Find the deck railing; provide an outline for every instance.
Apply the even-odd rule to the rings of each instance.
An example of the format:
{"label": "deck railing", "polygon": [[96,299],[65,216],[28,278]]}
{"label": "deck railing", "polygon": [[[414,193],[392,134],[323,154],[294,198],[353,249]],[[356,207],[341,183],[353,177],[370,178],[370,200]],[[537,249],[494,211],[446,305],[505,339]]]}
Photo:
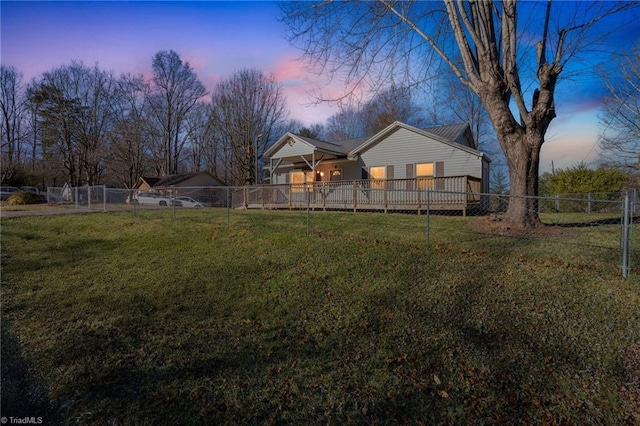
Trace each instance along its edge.
{"label": "deck railing", "polygon": [[469,206],[478,207],[482,201],[481,192],[481,180],[470,176],[456,176],[452,177],[401,179],[360,180],[332,182],[316,182],[301,184],[277,184],[247,187],[235,190],[232,196],[232,205],[239,207],[274,209],[281,208],[341,209],[348,210],[427,210],[460,210],[465,212]]}

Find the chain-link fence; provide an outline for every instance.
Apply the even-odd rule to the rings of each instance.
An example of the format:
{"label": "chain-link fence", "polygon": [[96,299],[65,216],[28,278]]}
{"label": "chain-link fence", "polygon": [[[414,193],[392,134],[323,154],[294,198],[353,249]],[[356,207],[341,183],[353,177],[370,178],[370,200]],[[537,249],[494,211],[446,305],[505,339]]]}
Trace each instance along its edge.
{"label": "chain-link fence", "polygon": [[[158,188],[148,191],[111,188],[104,186],[48,188],[47,199],[49,203],[80,209],[129,212],[135,215],[163,215],[175,219],[204,216],[231,224],[243,222],[237,219],[258,211],[264,212],[259,220],[277,222],[284,215],[300,226],[289,231],[321,235],[358,233],[363,238],[376,234],[376,227],[397,227],[401,232],[392,233],[393,238],[425,240],[430,247],[455,247],[462,250],[476,250],[480,246],[495,254],[524,250],[526,240],[526,255],[542,258],[547,255],[550,243],[563,246],[560,261],[583,265],[602,261],[620,267],[624,276],[628,276],[640,259],[638,233],[631,232],[640,221],[636,192],[555,195],[535,198],[536,213],[544,226],[534,229],[512,228],[505,219],[506,208],[517,199],[510,195],[452,191],[435,188],[432,181],[420,181],[398,180],[391,182],[360,181],[294,185],[267,185],[247,187],[176,187]],[[402,219],[385,219],[377,222],[366,214],[357,220],[372,223],[366,230],[349,230],[336,226],[336,214],[354,214],[354,212],[404,213],[402,217],[414,217],[408,222]],[[379,215],[388,218],[399,215]]]}

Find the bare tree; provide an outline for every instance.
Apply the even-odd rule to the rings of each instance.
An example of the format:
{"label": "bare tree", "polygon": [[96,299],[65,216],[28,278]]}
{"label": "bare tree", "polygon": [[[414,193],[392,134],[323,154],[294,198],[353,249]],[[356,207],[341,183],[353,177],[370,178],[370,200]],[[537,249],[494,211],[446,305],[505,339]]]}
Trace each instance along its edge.
{"label": "bare tree", "polygon": [[307,126],[302,122],[296,119],[292,119],[282,125],[282,129],[276,132],[281,135],[287,132],[289,132],[314,139],[320,140],[324,140],[325,136],[325,125],[321,123],[315,123],[309,126]]}
{"label": "bare tree", "polygon": [[316,123],[309,126],[305,126],[301,127],[297,133],[302,136],[318,140],[322,140],[324,136],[324,125],[320,123]]}
{"label": "bare tree", "polygon": [[26,144],[27,132],[26,120],[28,113],[24,96],[24,88],[22,84],[22,75],[13,67],[9,67],[2,65],[0,69],[0,111],[1,117],[0,130],[1,144],[0,181],[4,183],[11,180],[17,173],[22,166],[22,159],[23,149]]}
{"label": "bare tree", "polygon": [[325,128],[327,141],[332,142],[344,140],[352,138],[363,137],[365,134],[361,113],[359,109],[353,106],[341,106],[340,111],[328,118]]}
{"label": "bare tree", "polygon": [[251,184],[260,180],[260,158],[269,143],[275,137],[274,133],[279,129],[285,118],[285,99],[280,85],[273,76],[268,76],[257,70],[242,70],[217,84],[212,96],[212,117],[214,129],[220,151],[219,157],[224,163],[223,180],[229,184]]}
{"label": "bare tree", "polygon": [[[289,27],[291,41],[299,45],[306,55],[321,72],[342,76],[351,84],[355,81],[366,83],[372,87],[382,87],[400,76],[416,84],[427,81],[437,67],[436,58],[444,62],[460,81],[478,95],[488,114],[508,163],[512,197],[505,217],[515,225],[530,227],[539,225],[537,202],[540,153],[550,123],[556,115],[554,97],[558,78],[566,66],[586,44],[594,41],[589,35],[592,28],[603,19],[615,13],[633,7],[633,3],[574,2],[568,11],[566,3],[553,4],[550,0],[545,4],[531,2],[519,4],[514,0],[496,1],[462,1],[446,0],[442,3],[413,1],[380,0],[375,2],[324,2],[320,3],[292,2],[283,4],[284,21]],[[532,41],[536,49],[528,48]]]}
{"label": "bare tree", "polygon": [[479,150],[487,154],[491,158],[490,181],[490,186],[504,192],[508,191],[508,170],[506,160],[498,142],[493,126],[485,108],[477,95],[468,87],[463,84],[452,74],[442,73],[431,87],[432,103],[432,111],[431,116],[437,123],[456,122],[463,122],[469,124]]}
{"label": "bare tree", "polygon": [[96,66],[89,68],[80,63],[74,63],[58,68],[44,74],[36,89],[31,94],[34,103],[38,106],[37,110],[40,117],[39,129],[43,146],[47,149],[54,146],[60,153],[67,178],[71,185],[94,184],[100,180],[103,169],[103,163],[107,142],[107,134],[111,131],[113,122],[113,110],[111,102],[114,96],[114,83],[112,75],[101,70]]}
{"label": "bare tree", "polygon": [[117,88],[114,94],[113,106],[114,110],[113,123],[113,128],[108,137],[108,154],[105,163],[109,179],[128,188],[132,188],[139,177],[150,171],[150,159],[151,133],[149,121],[145,113],[145,96],[148,91],[148,86],[141,76],[133,76],[126,74],[117,79]]}
{"label": "bare tree", "polygon": [[380,131],[396,121],[400,121],[418,127],[423,127],[427,124],[420,116],[420,108],[413,102],[411,90],[409,87],[392,84],[390,87],[375,94],[375,96],[364,105],[361,112],[365,135],[372,135]]}
{"label": "bare tree", "polygon": [[168,175],[177,173],[182,151],[187,141],[185,133],[185,122],[187,115],[199,99],[206,95],[206,90],[187,61],[183,62],[175,51],[160,51],[153,57],[153,89],[148,98],[153,120],[159,136],[155,148],[156,169],[159,175]]}
{"label": "bare tree", "polygon": [[55,72],[46,74],[32,95],[37,107],[39,118],[38,129],[44,152],[50,154],[43,157],[43,161],[53,161],[60,158],[67,180],[71,185],[76,186],[80,185],[80,166],[77,154],[77,143],[74,137],[75,129],[75,121],[73,117],[80,108],[77,99],[68,98],[61,87],[62,83],[56,80]]}
{"label": "bare tree", "polygon": [[603,77],[610,94],[605,99],[601,120],[603,129],[599,143],[601,151],[602,161],[629,171],[639,171],[640,165],[640,43],[616,62],[618,73],[614,76],[608,73]]}
{"label": "bare tree", "polygon": [[191,171],[199,171],[205,169],[217,177],[219,164],[218,157],[219,152],[218,145],[218,141],[215,137],[212,116],[212,107],[210,102],[198,102],[190,112],[187,117],[186,122],[187,138],[189,142],[189,148],[188,148],[190,167]]}
{"label": "bare tree", "polygon": [[413,100],[412,91],[409,87],[392,84],[390,87],[374,93],[371,99],[361,105],[347,104],[343,102],[338,112],[329,117],[326,126],[326,134],[328,141],[336,141],[373,135],[396,121],[401,121],[419,127],[427,126],[427,121],[423,118],[421,109]]}

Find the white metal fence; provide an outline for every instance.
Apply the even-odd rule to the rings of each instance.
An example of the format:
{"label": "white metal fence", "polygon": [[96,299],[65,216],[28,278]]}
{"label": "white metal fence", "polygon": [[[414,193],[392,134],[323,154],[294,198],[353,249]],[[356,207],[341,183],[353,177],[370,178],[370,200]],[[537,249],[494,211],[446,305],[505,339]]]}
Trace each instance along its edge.
{"label": "white metal fence", "polygon": [[[475,216],[491,222],[499,222],[512,196],[500,194],[488,194],[439,190],[428,186],[405,182],[382,185],[368,181],[354,181],[334,184],[308,185],[268,185],[245,187],[183,187],[153,188],[157,198],[150,197],[145,199],[139,191],[98,186],[47,188],[47,202],[72,208],[105,211],[126,211],[136,215],[143,212],[166,211],[175,219],[186,215],[186,211],[215,209],[224,210],[228,221],[231,213],[248,209],[296,211],[304,216],[308,233],[313,224],[311,212],[334,211],[363,212],[399,212],[426,215],[425,236],[428,242],[434,238],[429,225],[429,217],[464,216]],[[640,222],[639,204],[636,190],[623,193],[575,194],[537,198],[538,212],[544,224],[558,229],[587,228],[598,232],[592,239],[592,247],[608,251],[616,251],[624,277],[633,271],[633,263],[640,261],[640,244],[634,244],[633,228]],[[479,232],[505,235],[504,228],[489,226]],[[564,235],[560,232],[549,238],[562,239]],[[523,234],[514,233],[513,237],[524,238]]]}

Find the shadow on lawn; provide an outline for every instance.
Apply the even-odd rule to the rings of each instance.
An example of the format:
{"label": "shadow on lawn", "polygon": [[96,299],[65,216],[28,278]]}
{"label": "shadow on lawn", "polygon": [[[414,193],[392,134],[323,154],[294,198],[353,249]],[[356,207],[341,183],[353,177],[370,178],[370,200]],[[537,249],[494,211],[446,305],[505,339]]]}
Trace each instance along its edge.
{"label": "shadow on lawn", "polygon": [[34,373],[30,362],[12,328],[12,322],[6,318],[2,318],[1,329],[1,385],[2,389],[1,396],[1,416],[6,417],[22,418],[29,417],[41,418],[42,424],[53,425],[62,423],[55,406],[49,401],[46,383]]}
{"label": "shadow on lawn", "polygon": [[[615,217],[585,222],[575,222],[571,223],[557,222],[549,222],[544,224],[549,227],[570,228],[582,228],[599,226],[616,225],[622,225],[622,217]],[[640,216],[633,218],[632,223],[640,223]]]}
{"label": "shadow on lawn", "polygon": [[[96,238],[77,237],[49,243],[45,249],[37,248],[47,255],[34,259],[32,258],[27,261],[21,262],[11,257],[11,252],[6,250],[3,254],[2,259],[2,265],[9,264],[8,259],[11,259],[11,266],[16,269],[22,271],[34,271],[73,264],[79,264],[91,258],[102,256],[103,253],[113,250],[117,250],[121,246],[118,241]],[[16,233],[9,230],[3,229],[3,238],[18,238],[28,244],[30,240],[36,240],[43,239],[39,235]]]}

